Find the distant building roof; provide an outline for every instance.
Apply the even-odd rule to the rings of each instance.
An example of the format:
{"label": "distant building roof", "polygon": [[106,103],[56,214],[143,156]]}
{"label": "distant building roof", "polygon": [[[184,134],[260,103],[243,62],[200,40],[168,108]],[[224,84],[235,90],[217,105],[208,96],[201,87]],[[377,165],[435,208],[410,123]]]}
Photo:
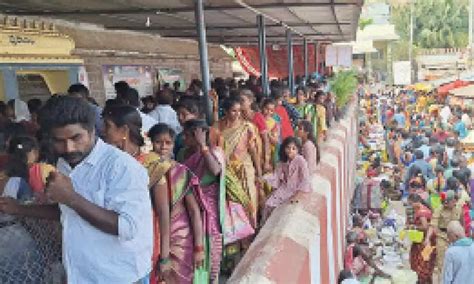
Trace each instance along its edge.
{"label": "distant building roof", "polygon": [[358,29],[357,34],[357,41],[371,40],[376,41],[387,41],[398,40],[400,37],[396,34],[395,30],[395,26],[391,24],[387,24],[383,25],[372,24],[367,26],[362,30]]}

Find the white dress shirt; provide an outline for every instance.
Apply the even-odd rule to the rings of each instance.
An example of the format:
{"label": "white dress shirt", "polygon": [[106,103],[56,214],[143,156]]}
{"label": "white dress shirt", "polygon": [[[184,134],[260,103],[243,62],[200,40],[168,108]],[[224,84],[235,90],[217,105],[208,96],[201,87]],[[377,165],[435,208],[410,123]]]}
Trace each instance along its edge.
{"label": "white dress shirt", "polygon": [[148,114],[159,123],[163,123],[168,125],[169,126],[174,130],[176,134],[179,134],[182,130],[180,123],[179,123],[177,115],[174,109],[169,105],[158,105],[153,111]]}
{"label": "white dress shirt", "polygon": [[142,123],[142,131],[145,131],[143,132],[148,133],[149,131],[157,122],[154,118],[149,115],[144,113],[139,110],[138,111],[141,117]]}
{"label": "white dress shirt", "polygon": [[145,277],[151,271],[151,260],[153,248],[153,237],[152,210],[148,187],[149,180],[147,172],[137,161],[127,154],[110,145],[98,139],[91,153],[78,165],[73,170],[65,160],[59,159],[57,166],[58,170],[71,178],[74,190],[89,201],[103,208],[114,211],[118,214],[118,236],[106,233],[95,227],[81,217],[72,209],[64,205],[60,205],[63,230],[63,261],[66,271],[68,284],[101,283],[133,283]]}

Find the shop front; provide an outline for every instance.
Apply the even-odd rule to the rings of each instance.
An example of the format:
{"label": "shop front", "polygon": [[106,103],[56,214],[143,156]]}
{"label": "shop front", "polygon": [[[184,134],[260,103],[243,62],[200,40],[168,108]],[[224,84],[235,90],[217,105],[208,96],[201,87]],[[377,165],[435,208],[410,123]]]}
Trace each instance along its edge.
{"label": "shop front", "polygon": [[27,21],[4,17],[0,24],[0,100],[7,101],[11,99],[19,98],[25,101],[34,98],[45,100],[54,94],[65,92],[70,84],[78,81],[79,68],[83,65],[83,60],[76,56],[71,55],[75,47],[74,41],[69,37],[56,31],[54,26],[43,22]]}

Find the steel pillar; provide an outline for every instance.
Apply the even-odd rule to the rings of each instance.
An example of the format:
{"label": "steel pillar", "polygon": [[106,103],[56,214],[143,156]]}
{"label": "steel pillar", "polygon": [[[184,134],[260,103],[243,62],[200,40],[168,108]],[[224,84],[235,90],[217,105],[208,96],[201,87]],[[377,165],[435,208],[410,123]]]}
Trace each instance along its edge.
{"label": "steel pillar", "polygon": [[305,86],[308,79],[309,72],[308,71],[308,45],[307,40],[305,37],[303,41],[304,55],[304,84]]}
{"label": "steel pillar", "polygon": [[266,32],[264,19],[262,15],[257,15],[258,40],[259,51],[260,63],[261,77],[262,83],[262,87],[264,95],[267,96],[269,91],[268,74],[268,67],[266,47]]}
{"label": "steel pillar", "polygon": [[294,95],[294,66],[293,53],[292,34],[291,30],[287,30],[286,32],[286,36],[288,53],[288,85],[290,89],[291,94]]}
{"label": "steel pillar", "polygon": [[210,83],[210,77],[207,44],[206,33],[204,17],[203,0],[195,0],[195,19],[198,37],[198,41],[200,60],[200,64],[202,83],[203,86],[202,89],[205,100],[205,111],[207,120],[210,126],[212,123],[212,105],[209,99]]}

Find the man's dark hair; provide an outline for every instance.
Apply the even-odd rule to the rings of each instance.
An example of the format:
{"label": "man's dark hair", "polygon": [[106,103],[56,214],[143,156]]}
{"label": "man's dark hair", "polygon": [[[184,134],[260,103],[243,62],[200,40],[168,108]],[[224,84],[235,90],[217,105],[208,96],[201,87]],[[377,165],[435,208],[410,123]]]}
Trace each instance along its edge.
{"label": "man's dark hair", "polygon": [[169,134],[172,139],[174,140],[176,134],[175,133],[171,127],[166,124],[162,123],[161,123],[154,125],[148,132],[148,136],[153,142],[156,138],[156,136],[163,134]]}
{"label": "man's dark hair", "polygon": [[173,103],[173,96],[170,90],[163,90],[156,96],[156,100],[159,105],[172,105]]}
{"label": "man's dark hair", "polygon": [[114,84],[114,89],[115,89],[117,94],[123,94],[130,88],[129,84],[125,81],[119,81]]}
{"label": "man's dark hair", "polygon": [[184,109],[190,113],[199,116],[201,116],[202,109],[200,99],[195,97],[187,96],[189,97],[182,97],[175,106],[174,108],[177,110],[181,108]]}
{"label": "man's dark hair", "polygon": [[283,96],[283,89],[279,88],[274,88],[276,89],[273,89],[271,93],[271,97],[275,100],[280,100]]}
{"label": "man's dark hair", "polygon": [[85,85],[78,83],[74,84],[73,84],[68,88],[67,93],[70,95],[79,95],[83,98],[88,98],[90,93],[89,94],[89,90]]}
{"label": "man's dark hair", "polygon": [[66,96],[54,96],[48,100],[39,113],[39,122],[43,131],[49,132],[53,129],[73,124],[80,124],[85,129],[91,132],[94,128],[95,118],[95,113],[92,107],[84,100],[76,97]]}
{"label": "man's dark hair", "polygon": [[42,102],[41,100],[37,98],[34,98],[27,101],[28,108],[31,114],[36,113],[37,113],[41,107],[42,106]]}
{"label": "man's dark hair", "polygon": [[138,108],[140,105],[140,100],[138,91],[134,88],[129,88],[124,94],[121,98],[125,103],[136,108]]}
{"label": "man's dark hair", "polygon": [[414,154],[416,159],[423,159],[424,155],[423,151],[419,150],[416,150]]}

